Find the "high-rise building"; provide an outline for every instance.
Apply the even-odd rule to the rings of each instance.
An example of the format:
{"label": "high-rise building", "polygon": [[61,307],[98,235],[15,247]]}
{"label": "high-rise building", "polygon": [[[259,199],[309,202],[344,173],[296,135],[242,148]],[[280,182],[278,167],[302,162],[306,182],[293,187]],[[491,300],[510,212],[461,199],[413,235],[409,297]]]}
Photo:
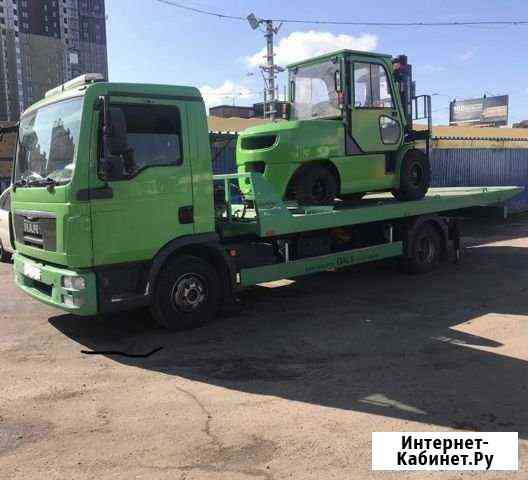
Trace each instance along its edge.
{"label": "high-rise building", "polygon": [[46,91],[75,77],[84,73],[101,73],[106,79],[108,75],[106,40],[105,9],[104,0],[0,0],[0,121],[15,121],[26,107],[42,98]]}

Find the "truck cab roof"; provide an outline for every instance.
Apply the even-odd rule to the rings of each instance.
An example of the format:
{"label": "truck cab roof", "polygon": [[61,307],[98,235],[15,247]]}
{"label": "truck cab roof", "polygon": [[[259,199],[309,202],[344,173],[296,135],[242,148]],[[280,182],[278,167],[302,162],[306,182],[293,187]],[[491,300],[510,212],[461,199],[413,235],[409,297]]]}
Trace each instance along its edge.
{"label": "truck cab roof", "polygon": [[102,94],[107,93],[121,96],[140,97],[150,97],[195,101],[203,101],[200,91],[194,87],[153,84],[127,83],[119,83],[99,81],[78,84],[68,88],[64,85],[58,87],[48,93],[45,98],[29,107],[22,115],[24,115],[49,104],[59,101],[84,95],[88,92],[93,90],[100,91]]}

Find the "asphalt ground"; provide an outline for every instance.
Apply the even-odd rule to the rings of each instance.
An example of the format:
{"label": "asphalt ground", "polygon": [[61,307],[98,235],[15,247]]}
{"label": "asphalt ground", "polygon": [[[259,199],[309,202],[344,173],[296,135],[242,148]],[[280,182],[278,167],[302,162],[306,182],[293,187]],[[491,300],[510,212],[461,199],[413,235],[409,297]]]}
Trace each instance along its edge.
{"label": "asphalt ground", "polygon": [[[400,273],[392,262],[354,268],[256,287],[243,293],[238,304],[225,309],[216,322],[193,332],[171,333],[155,328],[145,311],[104,318],[77,318],[39,304],[15,288],[10,264],[0,264],[0,479],[288,479],[473,478],[502,479],[514,476],[506,472],[442,472],[388,473],[371,471],[371,431],[519,431],[520,472],[513,478],[528,479],[528,295],[528,218],[519,217],[506,223],[478,220],[466,225],[465,252],[462,264],[447,263],[431,274],[413,277]],[[118,350],[139,355],[158,347],[164,348],[147,358],[81,354],[81,350]]]}

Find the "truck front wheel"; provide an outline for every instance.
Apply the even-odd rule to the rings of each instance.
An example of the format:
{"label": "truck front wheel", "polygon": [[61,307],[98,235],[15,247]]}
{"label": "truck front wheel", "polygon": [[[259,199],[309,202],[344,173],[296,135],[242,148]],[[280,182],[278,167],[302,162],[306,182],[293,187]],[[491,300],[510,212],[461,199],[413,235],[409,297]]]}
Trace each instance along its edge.
{"label": "truck front wheel", "polygon": [[218,306],[220,297],[218,276],[215,269],[208,263],[200,258],[189,255],[182,255],[170,259],[161,271],[156,286],[151,311],[155,319],[160,326],[175,331],[185,330],[199,327],[212,320],[215,316]]}
{"label": "truck front wheel", "polygon": [[405,156],[402,162],[400,174],[400,187],[392,192],[395,197],[401,201],[417,200],[423,198],[429,189],[431,176],[431,169],[428,157],[424,153],[419,150],[410,150]]}

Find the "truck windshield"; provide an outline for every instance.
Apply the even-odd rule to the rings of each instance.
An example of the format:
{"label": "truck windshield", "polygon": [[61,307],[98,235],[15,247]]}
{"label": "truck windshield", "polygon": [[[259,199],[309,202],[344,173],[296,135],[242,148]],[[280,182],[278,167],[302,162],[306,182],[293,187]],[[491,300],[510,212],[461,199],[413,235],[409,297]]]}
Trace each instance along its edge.
{"label": "truck windshield", "polygon": [[82,98],[76,98],[71,100],[59,102],[39,109],[24,116],[20,119],[19,135],[16,158],[14,183],[19,185],[36,186],[44,184],[64,184],[69,182],[73,175],[75,158],[79,137],[82,109]]}
{"label": "truck windshield", "polygon": [[294,90],[294,97],[292,115],[292,119],[301,120],[320,118],[332,118],[341,117],[341,112],[335,87],[335,76],[338,69],[338,64],[330,61],[324,63],[303,67],[299,67],[291,71],[291,80]]}

